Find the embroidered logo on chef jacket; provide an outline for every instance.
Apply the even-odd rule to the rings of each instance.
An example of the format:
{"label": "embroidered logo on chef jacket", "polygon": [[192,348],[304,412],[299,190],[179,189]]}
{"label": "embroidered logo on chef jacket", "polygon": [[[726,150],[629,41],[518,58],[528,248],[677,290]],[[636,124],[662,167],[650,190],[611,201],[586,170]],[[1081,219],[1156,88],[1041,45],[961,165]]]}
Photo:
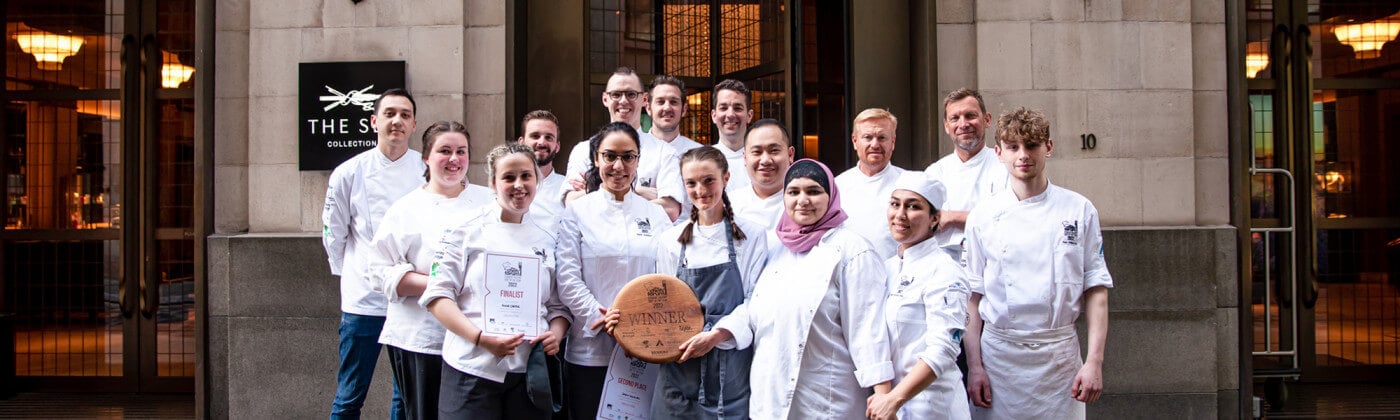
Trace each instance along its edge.
{"label": "embroidered logo on chef jacket", "polygon": [[435,261],[430,267],[430,272],[429,276],[432,277],[436,277],[438,272],[439,264],[439,263]]}
{"label": "embroidered logo on chef jacket", "polygon": [[547,264],[549,260],[548,256],[544,250],[540,248],[536,247],[531,247],[533,253],[541,258],[542,262]]}
{"label": "embroidered logo on chef jacket", "polygon": [[641,236],[652,236],[651,232],[652,228],[649,218],[638,218],[634,220],[636,231],[636,235]]}
{"label": "embroidered logo on chef jacket", "polygon": [[1078,221],[1076,220],[1072,223],[1068,221],[1062,222],[1063,227],[1064,237],[1061,242],[1062,243],[1070,245],[1078,245]]}
{"label": "embroidered logo on chef jacket", "polygon": [[902,296],[903,289],[911,284],[914,280],[914,278],[906,275],[901,275],[899,284],[894,294],[896,296]]}

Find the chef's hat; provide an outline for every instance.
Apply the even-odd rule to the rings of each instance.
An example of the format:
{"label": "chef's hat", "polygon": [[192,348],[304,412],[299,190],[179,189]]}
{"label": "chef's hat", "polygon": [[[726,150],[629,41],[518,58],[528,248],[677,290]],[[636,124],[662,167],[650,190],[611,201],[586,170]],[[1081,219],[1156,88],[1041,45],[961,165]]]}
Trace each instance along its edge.
{"label": "chef's hat", "polygon": [[897,179],[894,188],[896,190],[907,190],[920,195],[932,205],[935,211],[940,209],[944,206],[946,197],[946,190],[944,185],[940,181],[929,178],[922,171],[907,171]]}

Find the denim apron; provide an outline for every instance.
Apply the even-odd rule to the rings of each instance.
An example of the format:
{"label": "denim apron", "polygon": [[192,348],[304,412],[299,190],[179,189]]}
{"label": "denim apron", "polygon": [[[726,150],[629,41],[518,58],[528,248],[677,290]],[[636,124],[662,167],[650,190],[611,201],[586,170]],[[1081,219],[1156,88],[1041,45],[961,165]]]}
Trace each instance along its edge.
{"label": "denim apron", "polygon": [[[749,368],[753,358],[753,348],[742,350],[723,350],[716,348],[704,356],[681,363],[661,364],[652,405],[652,418],[681,419],[748,419]],[[728,243],[728,262],[701,268],[689,268],[686,258],[686,244],[682,244],[676,276],[691,287],[699,299],[705,316],[704,330],[709,331],[719,319],[730,313],[745,300],[744,289],[738,268],[730,221],[726,218],[723,229]]]}

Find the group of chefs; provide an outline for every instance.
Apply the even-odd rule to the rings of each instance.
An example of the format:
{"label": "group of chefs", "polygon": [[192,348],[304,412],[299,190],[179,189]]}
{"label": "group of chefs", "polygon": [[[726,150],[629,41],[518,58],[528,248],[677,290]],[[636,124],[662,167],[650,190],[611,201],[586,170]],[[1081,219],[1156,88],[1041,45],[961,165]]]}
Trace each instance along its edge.
{"label": "group of chefs", "polygon": [[[471,136],[461,122],[435,122],[422,131],[420,153],[409,146],[417,130],[416,105],[409,92],[395,88],[381,93],[371,118],[379,144],[341,164],[330,175],[323,212],[323,239],[332,273],[341,277],[341,305],[338,384],[330,418],[358,418],[382,347],[386,345],[394,376],[392,418],[607,418],[612,411],[599,412],[616,346],[612,335],[624,314],[610,305],[627,281],[646,274],[672,274],[694,290],[704,313],[704,330],[677,346],[678,362],[659,365],[648,409],[632,415],[657,419],[904,418],[1080,418],[1103,389],[1102,366],[1112,279],[1105,265],[1097,210],[1084,196],[1049,183],[1050,123],[1042,112],[1018,108],[993,119],[978,91],[960,88],[945,97],[943,125],[955,150],[919,172],[892,165],[898,118],[882,108],[865,109],[854,118],[851,143],[859,164],[839,174],[815,159],[796,159],[791,136],[782,122],[754,118],[747,87],[730,79],[713,86],[714,144],[705,146],[678,132],[687,106],[683,82],[659,75],[646,87],[638,74],[624,66],[613,73],[600,97],[612,121],[573,148],[562,174],[553,165],[560,146],[558,119],[546,110],[525,114],[519,139],[487,151],[473,149]],[[528,296],[524,312],[534,330],[512,332],[495,302],[500,279],[523,273],[546,280]],[[469,184],[466,176],[472,153],[486,153],[487,186]],[[1082,311],[1088,335],[1084,354],[1074,325]],[[644,110],[652,124],[639,132]]]}

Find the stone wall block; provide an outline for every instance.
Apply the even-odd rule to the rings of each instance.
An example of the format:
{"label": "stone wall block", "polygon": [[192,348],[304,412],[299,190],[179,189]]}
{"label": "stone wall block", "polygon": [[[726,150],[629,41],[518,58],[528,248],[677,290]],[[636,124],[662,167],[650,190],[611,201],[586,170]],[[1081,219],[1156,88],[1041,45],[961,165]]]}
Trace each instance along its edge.
{"label": "stone wall block", "polygon": [[414,91],[415,98],[420,112],[416,115],[418,126],[415,135],[409,145],[413,149],[422,152],[421,137],[424,131],[433,123],[437,121],[457,121],[466,124],[468,130],[471,135],[471,151],[475,157],[477,149],[478,136],[486,134],[476,127],[467,123],[467,116],[465,96],[459,93],[421,93]]}
{"label": "stone wall block", "polygon": [[1070,21],[1083,21],[1086,16],[1086,8],[1085,6],[1086,0],[1050,0],[1050,16],[1051,20],[1063,22]]}
{"label": "stone wall block", "polygon": [[[1217,359],[1217,327],[1216,310],[1164,311],[1117,311],[1110,302],[1110,323],[1103,370],[1105,391],[1117,394],[1140,394],[1161,393],[1184,394],[1209,394],[1208,399],[1213,405],[1217,388],[1217,366],[1212,361]],[[1206,413],[1214,414],[1215,410],[1212,404]],[[1177,418],[1193,418],[1177,414]],[[1176,409],[1171,412],[1179,413],[1184,410]],[[1081,342],[1086,336],[1081,332]]]}
{"label": "stone wall block", "polygon": [[[463,28],[459,26],[421,26],[409,28],[409,43],[412,47],[407,53],[407,80],[415,81],[415,97],[420,94],[459,93],[463,90],[465,63],[463,55]],[[504,63],[498,60],[483,59],[478,55],[474,61],[495,62],[504,74]]]}
{"label": "stone wall block", "polygon": [[[211,345],[207,346],[207,353],[205,357],[207,369],[207,375],[215,380],[210,380],[206,389],[207,411],[207,419],[222,420],[229,418],[229,383],[225,379],[229,377],[228,367],[230,358],[228,354],[228,318],[223,316],[210,316],[207,322],[207,335]],[[225,345],[213,344],[211,343],[225,343]]]}
{"label": "stone wall block", "polygon": [[219,165],[215,167],[214,198],[215,206],[218,210],[214,215],[214,228],[217,233],[246,232],[249,228],[249,167],[245,164],[236,165]]}
{"label": "stone wall block", "polygon": [[214,161],[215,165],[246,165],[249,161],[249,116],[248,111],[249,99],[245,97],[231,97],[229,98],[215,98],[214,105],[217,110],[214,116],[214,146],[215,152]]}
{"label": "stone wall block", "polygon": [[1044,22],[1031,24],[1031,42],[1035,45],[1032,51],[1033,81],[1034,88],[1040,90],[1071,89],[1082,88],[1084,84],[1083,75],[1085,66],[1084,35],[1085,23]]}
{"label": "stone wall block", "polygon": [[1085,5],[1086,11],[1086,20],[1098,22],[1108,21],[1112,22],[1121,21],[1123,16],[1123,0],[1087,0]]}
{"label": "stone wall block", "polygon": [[1104,89],[1113,90],[1136,89],[1142,87],[1140,51],[1141,28],[1138,24],[1125,22],[1077,23],[1083,53],[1081,62],[1067,63],[1059,71],[1072,72],[1082,78],[1079,83],[1069,86],[1058,86],[1046,88],[1062,88],[1077,87],[1087,89]]}
{"label": "stone wall block", "polygon": [[1236,227],[1222,224],[1215,231],[1216,252],[1218,256],[1216,260],[1214,277],[1217,283],[1217,308],[1237,308],[1239,304],[1240,285],[1237,261],[1239,254],[1236,244],[1238,240]]}
{"label": "stone wall block", "polygon": [[321,232],[324,225],[322,218],[324,207],[325,192],[328,185],[330,171],[305,171],[300,173],[300,202],[299,223],[301,232]]}
{"label": "stone wall block", "polygon": [[1032,89],[1032,43],[1026,41],[1031,39],[1031,24],[1027,22],[982,22],[977,25],[976,34],[978,83],[980,88],[989,89]]}
{"label": "stone wall block", "polygon": [[1195,162],[1194,158],[1166,158],[1144,159],[1140,161],[1143,174],[1142,184],[1138,190],[1143,201],[1143,221],[1144,225],[1169,226],[1194,225],[1196,217],[1196,181]]}
{"label": "stone wall block", "polygon": [[404,9],[405,5],[394,2],[366,2],[356,3],[349,1],[338,1],[332,0],[324,5],[321,10],[323,27],[327,28],[366,27],[391,26],[384,23],[378,22],[378,9],[387,4],[392,5],[394,9]]}
{"label": "stone wall block", "polygon": [[[229,286],[232,282],[230,258],[229,237],[225,235],[215,234],[206,239],[207,271],[207,285],[206,294],[207,314],[211,319],[216,318],[223,319],[229,315]],[[210,333],[211,342],[220,342],[216,340],[226,340],[227,337],[217,336]]]}
{"label": "stone wall block", "polygon": [[940,28],[947,23],[972,23],[976,18],[976,0],[947,0],[937,2],[936,18]]}
{"label": "stone wall block", "polygon": [[254,29],[301,28],[322,26],[322,12],[324,0],[250,1],[250,27]]}
{"label": "stone wall block", "polygon": [[1223,225],[1229,223],[1230,196],[1229,191],[1229,158],[1219,157],[1199,158],[1195,158],[1194,172],[1196,176],[1195,181],[1195,198],[1196,206],[1195,225]]}
{"label": "stone wall block", "polygon": [[1225,10],[1228,3],[1211,0],[1191,0],[1191,18],[1192,22],[1205,23],[1224,23],[1225,19]]}
{"label": "stone wall block", "polygon": [[1240,326],[1237,308],[1218,308],[1216,318],[1219,322],[1216,341],[1217,387],[1222,390],[1239,389],[1240,385],[1239,376],[1239,338],[1238,334]]}
{"label": "stone wall block", "polygon": [[1135,159],[1100,158],[1090,159],[1063,159],[1052,157],[1049,161],[1047,172],[1049,179],[1057,185],[1076,191],[1090,200],[1099,211],[1102,226],[1137,226],[1142,224],[1142,201],[1136,193],[1141,188],[1142,172],[1139,167],[1141,163]]}
{"label": "stone wall block", "polygon": [[1193,93],[1193,122],[1195,134],[1194,155],[1203,158],[1208,157],[1225,158],[1229,156],[1229,139],[1227,98],[1224,91],[1210,91],[1198,90]]}
{"label": "stone wall block", "polygon": [[217,0],[215,3],[215,28],[217,31],[240,30],[245,32],[249,29],[250,19],[250,4],[252,0]]}
{"label": "stone wall block", "polygon": [[994,3],[988,2],[981,2],[975,6],[976,21],[980,23],[1002,21],[1043,21],[1051,19],[1051,1],[1039,0],[1001,0]]}
{"label": "stone wall block", "polygon": [[302,46],[300,62],[308,62],[406,60],[410,47],[407,27],[381,27],[379,28],[330,28],[306,31]]}
{"label": "stone wall block", "polygon": [[[338,324],[337,317],[289,318],[238,317],[229,319],[230,354],[239,355],[229,362],[229,418],[241,419],[262,418],[314,418],[328,416],[336,385]],[[387,356],[381,355],[362,414],[363,418],[387,418],[392,378]]]}
{"label": "stone wall block", "polygon": [[[481,26],[491,26],[504,25],[506,22],[505,11],[507,0],[477,0],[473,1],[460,2],[459,10],[464,10],[464,20],[466,25],[474,27]],[[452,0],[440,0],[446,2]]]}
{"label": "stone wall block", "polygon": [[1122,0],[1122,19],[1129,21],[1174,22],[1189,22],[1191,17],[1191,3],[1184,1],[1126,0]]}
{"label": "stone wall block", "polygon": [[[1198,90],[1224,91],[1227,87],[1228,74],[1227,69],[1227,57],[1225,43],[1225,24],[1209,24],[1197,23],[1190,25],[1191,37],[1190,48],[1192,57],[1191,61],[1192,87]],[[1225,101],[1221,99],[1222,107]]]}
{"label": "stone wall block", "polygon": [[249,217],[250,221],[249,232],[292,232],[299,231],[299,202],[291,197],[299,197],[300,183],[286,181],[298,177],[297,163],[290,164],[253,164],[249,166]]}
{"label": "stone wall block", "polygon": [[233,237],[229,242],[229,260],[236,263],[229,268],[229,282],[230,316],[239,317],[287,318],[338,317],[340,310],[339,286],[340,278],[331,274],[325,251],[317,232],[291,235],[244,235]]}
{"label": "stone wall block", "polygon": [[215,35],[215,49],[218,53],[215,58],[216,69],[214,76],[216,80],[214,89],[216,98],[247,97],[249,93],[249,55],[250,37],[246,30],[234,31],[218,31]]}
{"label": "stone wall block", "polygon": [[975,26],[971,24],[938,24],[936,30],[936,35],[939,46],[937,50],[937,90],[940,98],[937,102],[938,114],[942,117],[942,98],[949,92],[962,87],[977,87],[978,65],[975,49],[977,40]]}
{"label": "stone wall block", "polygon": [[[1137,228],[1110,228],[1104,232],[1104,253],[1108,268],[1115,281],[1115,286],[1110,292],[1110,310],[1117,312],[1140,312],[1186,310],[1216,310],[1216,283],[1214,265],[1206,263],[1218,256],[1213,229],[1176,229],[1148,230]],[[1183,264],[1183,261],[1202,261],[1198,264]]]}
{"label": "stone wall block", "polygon": [[1148,89],[1191,89],[1198,73],[1193,72],[1194,57],[1212,55],[1201,50],[1214,50],[1223,57],[1224,48],[1192,48],[1193,45],[1211,45],[1209,44],[1193,44],[1193,29],[1191,24],[1183,22],[1145,22],[1139,24],[1141,46],[1140,51],[1142,86]]}
{"label": "stone wall block", "polygon": [[470,182],[486,186],[488,179],[485,174],[485,157],[491,148],[505,143],[507,139],[505,129],[505,95],[468,95],[466,99],[466,123],[473,131],[472,154],[472,168],[468,175]]}
{"label": "stone wall block", "polygon": [[256,110],[258,115],[272,117],[267,119],[249,117],[248,157],[249,163],[262,164],[280,164],[297,163],[299,158],[298,135],[299,124],[304,124],[298,120],[297,96],[279,96],[277,97],[254,97],[249,100],[249,109]]}
{"label": "stone wall block", "polygon": [[[250,31],[249,38],[248,96],[285,96],[297,94],[298,61],[316,61],[304,57],[300,60],[287,58],[288,51],[298,51],[302,49],[302,29],[264,29]],[[296,118],[293,113],[289,118]]]}
{"label": "stone wall block", "polygon": [[1103,419],[1129,419],[1152,420],[1207,419],[1215,417],[1217,409],[1217,398],[1215,393],[1171,393],[1129,394],[1113,393],[1112,389],[1105,387],[1105,394],[1096,402],[1086,406],[1086,418]]}
{"label": "stone wall block", "polygon": [[1099,148],[1105,148],[1107,156],[1136,158],[1167,157],[1189,157],[1194,155],[1192,148],[1194,144],[1193,106],[1194,102],[1191,91],[1156,90],[1152,91],[1092,91],[1088,93],[1088,107],[1087,120],[1092,122],[1088,129],[1096,134]]}
{"label": "stone wall block", "polygon": [[[466,29],[465,38],[465,56],[474,58],[463,63],[463,71],[465,75],[464,93],[471,94],[505,94],[505,63],[504,58],[506,54],[505,43],[505,26],[494,26],[492,27],[473,27]],[[490,59],[497,56],[502,59]]]}

